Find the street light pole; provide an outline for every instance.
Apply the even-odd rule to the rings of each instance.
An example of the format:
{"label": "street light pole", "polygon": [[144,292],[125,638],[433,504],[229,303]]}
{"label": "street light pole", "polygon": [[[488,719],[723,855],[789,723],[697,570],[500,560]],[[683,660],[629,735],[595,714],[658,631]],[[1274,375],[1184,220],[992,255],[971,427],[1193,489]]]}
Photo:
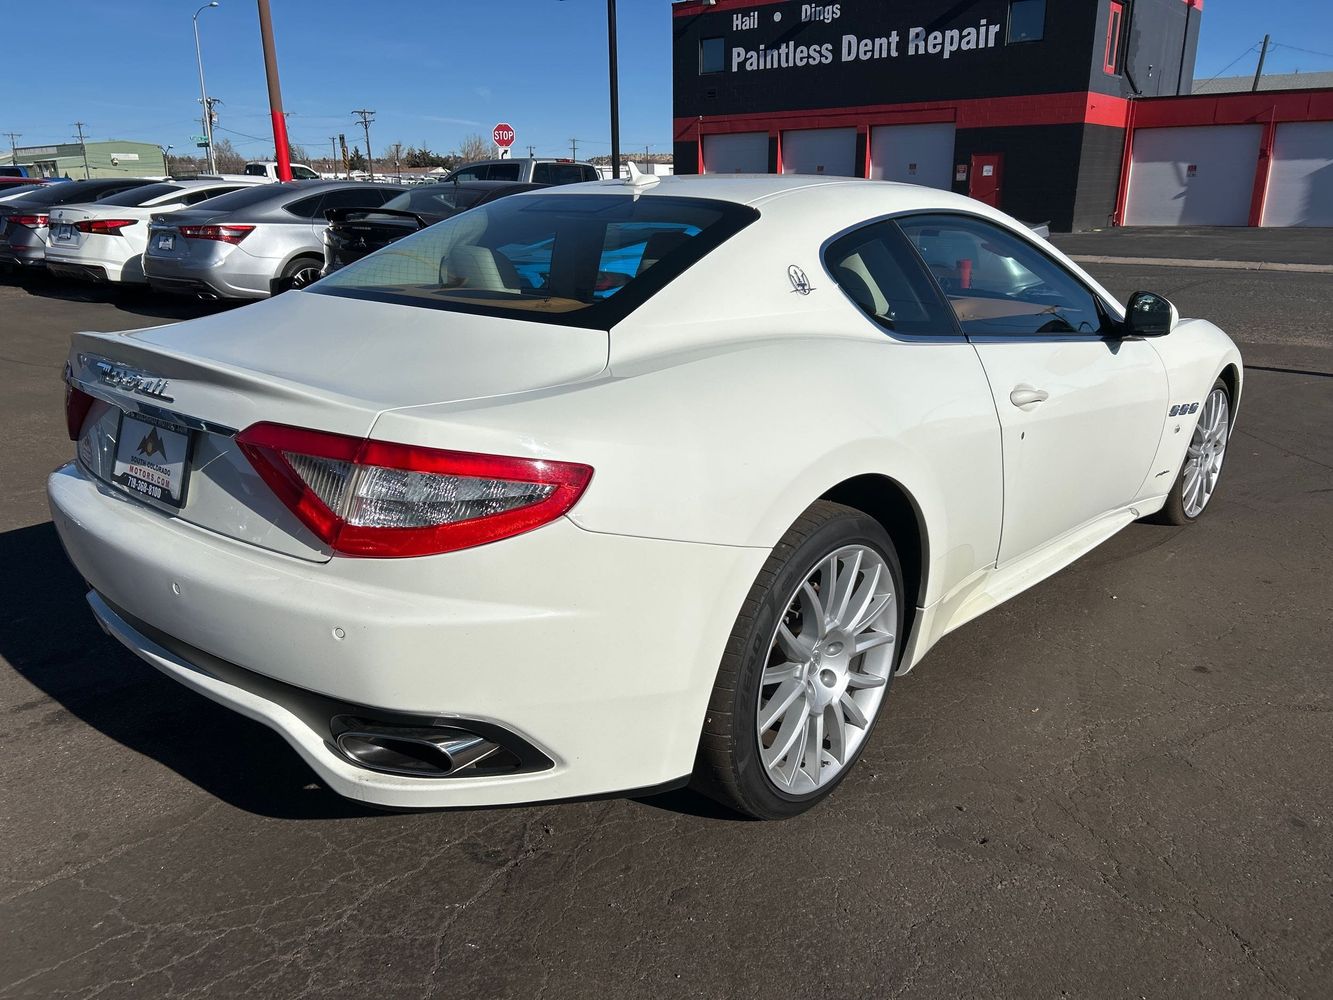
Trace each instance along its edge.
{"label": "street light pole", "polygon": [[618,71],[616,9],[616,0],[608,0],[608,32],[611,136],[612,176],[617,180],[620,176],[620,154],[618,100]]}
{"label": "street light pole", "polygon": [[203,120],[205,139],[207,143],[207,160],[210,173],[216,173],[216,162],[214,152],[211,119],[211,108],[208,100],[205,83],[198,26],[198,18],[200,13],[209,8],[215,8],[219,6],[218,0],[212,0],[199,8],[193,15],[193,25],[201,92],[201,104],[203,111]]}

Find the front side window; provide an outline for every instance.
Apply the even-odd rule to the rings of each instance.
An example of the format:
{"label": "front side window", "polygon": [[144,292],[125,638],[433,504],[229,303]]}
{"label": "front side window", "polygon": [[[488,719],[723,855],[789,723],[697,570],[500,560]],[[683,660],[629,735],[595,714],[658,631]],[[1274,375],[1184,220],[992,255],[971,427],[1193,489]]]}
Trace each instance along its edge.
{"label": "front side window", "polygon": [[366,187],[338,190],[328,193],[319,207],[319,218],[329,209],[348,208],[380,208],[392,192],[379,188],[366,186]]}
{"label": "front side window", "polygon": [[613,195],[534,195],[498,199],[423,230],[334,273],[311,292],[450,310],[608,329],[707,253],[758,216],[752,208],[726,202],[666,196]]}
{"label": "front side window", "polygon": [[829,246],[824,255],[825,265],[835,282],[871,319],[892,332],[911,335],[957,335],[957,329],[949,312],[932,286],[919,258],[901,232],[892,222],[871,225],[841,237]]}
{"label": "front side window", "polygon": [[292,179],[299,180],[319,179],[319,174],[307,167],[297,165],[291,167]]}
{"label": "front side window", "polygon": [[1038,41],[1044,38],[1044,25],[1046,10],[1046,0],[1010,0],[1007,39],[1007,43]]}
{"label": "front side window", "polygon": [[913,244],[952,306],[963,332],[970,335],[1011,336],[1052,335],[1096,335],[1103,331],[1104,314],[1092,292],[1070,273],[1025,240],[988,221],[968,216],[909,216],[897,222]]}
{"label": "front side window", "polygon": [[438,215],[445,215],[464,210],[477,203],[485,192],[474,189],[463,188],[458,185],[448,184],[428,187],[421,190],[405,192],[397,195],[386,201],[383,207],[392,210]]}
{"label": "front side window", "polygon": [[699,74],[705,74],[721,72],[725,70],[725,39],[720,37],[701,39],[699,46]]}

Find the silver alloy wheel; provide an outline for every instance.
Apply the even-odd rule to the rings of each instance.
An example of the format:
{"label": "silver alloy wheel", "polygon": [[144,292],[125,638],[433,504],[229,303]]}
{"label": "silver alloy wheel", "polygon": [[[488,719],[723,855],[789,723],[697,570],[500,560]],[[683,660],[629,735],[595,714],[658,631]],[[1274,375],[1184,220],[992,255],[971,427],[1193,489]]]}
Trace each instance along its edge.
{"label": "silver alloy wheel", "polygon": [[756,731],[761,759],[770,782],[781,792],[797,795],[812,793],[833,779],[853,760],[882,704],[894,659],[898,615],[892,575],[882,556],[872,548],[860,544],[841,547],[811,569],[793,595],[772,638],[758,696]]}
{"label": "silver alloy wheel", "polygon": [[289,286],[294,289],[303,288],[318,280],[321,276],[322,270],[320,266],[314,265],[308,265],[302,267],[293,273],[289,280]]}
{"label": "silver alloy wheel", "polygon": [[1199,517],[1215,490],[1223,461],[1229,434],[1229,406],[1226,391],[1220,387],[1215,387],[1208,396],[1188,447],[1184,471],[1185,481],[1182,497],[1185,514],[1191,518]]}

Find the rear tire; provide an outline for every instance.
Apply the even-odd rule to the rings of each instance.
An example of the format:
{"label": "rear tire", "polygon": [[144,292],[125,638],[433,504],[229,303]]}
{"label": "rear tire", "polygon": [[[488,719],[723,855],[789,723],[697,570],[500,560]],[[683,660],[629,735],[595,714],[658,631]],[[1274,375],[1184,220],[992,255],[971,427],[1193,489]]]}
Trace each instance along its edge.
{"label": "rear tire", "polygon": [[305,256],[295,258],[285,266],[282,273],[275,283],[274,295],[288,290],[304,288],[321,277],[324,262],[322,258]]}
{"label": "rear tire", "polygon": [[1180,526],[1192,524],[1201,517],[1216,492],[1229,437],[1232,402],[1227,384],[1219,377],[1202,404],[1180,471],[1161,511],[1144,519],[1155,523]]}
{"label": "rear tire", "polygon": [[761,819],[787,818],[808,810],[831,793],[859,757],[882,710],[900,654],[904,618],[902,572],[893,543],[881,524],[857,509],[819,500],[806,510],[774,548],[748,594],[727,643],[705,719],[693,782],[699,791],[742,814]]}

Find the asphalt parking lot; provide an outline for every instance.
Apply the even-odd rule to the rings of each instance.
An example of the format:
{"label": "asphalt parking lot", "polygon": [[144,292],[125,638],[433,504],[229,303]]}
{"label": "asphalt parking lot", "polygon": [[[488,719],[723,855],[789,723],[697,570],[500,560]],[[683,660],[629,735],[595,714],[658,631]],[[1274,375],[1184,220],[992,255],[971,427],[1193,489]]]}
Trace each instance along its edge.
{"label": "asphalt parking lot", "polygon": [[[895,691],[867,753],[836,796],[812,813],[784,823],[739,822],[686,790],[652,798],[423,814],[367,812],[325,791],[277,735],[187,691],[124,652],[95,627],[47,517],[43,477],[68,457],[58,377],[71,331],[135,327],[192,315],[202,306],[54,284],[0,280],[0,485],[0,998],[97,997],[954,997],[1328,997],[1333,979],[1333,624],[1333,274],[1103,263],[1089,268],[1120,296],[1149,287],[1229,329],[1247,357],[1247,382],[1221,488],[1204,521],[1188,530],[1136,524],[1067,570],[948,637]],[[1141,243],[1080,237],[1070,252],[1160,259],[1214,257],[1182,233],[1165,253],[1140,253]],[[1234,259],[1265,259],[1265,239],[1237,234],[1221,245]]]}

